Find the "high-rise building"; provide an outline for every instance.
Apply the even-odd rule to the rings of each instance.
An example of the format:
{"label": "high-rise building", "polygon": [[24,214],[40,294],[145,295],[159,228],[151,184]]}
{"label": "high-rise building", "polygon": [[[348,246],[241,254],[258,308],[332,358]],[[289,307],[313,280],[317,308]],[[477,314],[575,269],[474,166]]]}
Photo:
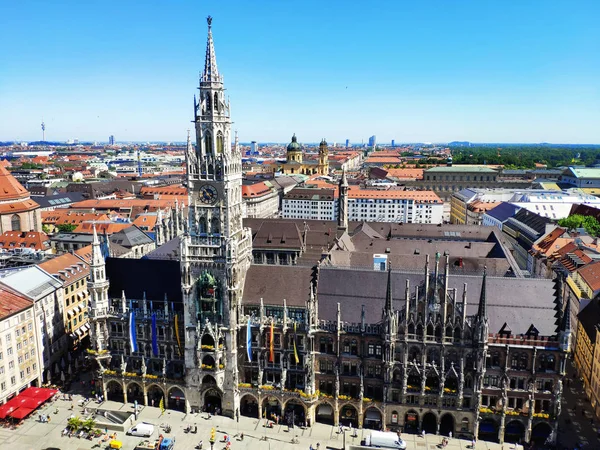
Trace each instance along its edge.
{"label": "high-rise building", "polygon": [[109,138],[109,145],[114,145],[115,142],[114,135],[110,135]]}
{"label": "high-rise building", "polygon": [[394,148],[395,146],[395,140],[392,139],[391,143],[391,147]]}
{"label": "high-rise building", "polygon": [[251,144],[251,154],[257,154],[258,150],[258,146],[256,141],[252,141]]}
{"label": "high-rise building", "polygon": [[368,146],[372,148],[375,148],[376,144],[376,136],[374,135],[370,137],[368,142]]}
{"label": "high-rise building", "polygon": [[348,148],[349,148],[350,144],[349,139],[346,139],[345,143],[345,147]]}

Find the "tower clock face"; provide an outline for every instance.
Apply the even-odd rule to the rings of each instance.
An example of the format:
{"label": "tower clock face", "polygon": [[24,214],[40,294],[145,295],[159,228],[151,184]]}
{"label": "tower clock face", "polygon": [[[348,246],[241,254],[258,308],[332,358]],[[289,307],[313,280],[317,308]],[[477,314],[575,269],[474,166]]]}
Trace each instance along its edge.
{"label": "tower clock face", "polygon": [[214,204],[218,198],[218,194],[217,190],[214,186],[206,184],[208,185],[203,185],[200,189],[199,199],[202,203],[207,204]]}

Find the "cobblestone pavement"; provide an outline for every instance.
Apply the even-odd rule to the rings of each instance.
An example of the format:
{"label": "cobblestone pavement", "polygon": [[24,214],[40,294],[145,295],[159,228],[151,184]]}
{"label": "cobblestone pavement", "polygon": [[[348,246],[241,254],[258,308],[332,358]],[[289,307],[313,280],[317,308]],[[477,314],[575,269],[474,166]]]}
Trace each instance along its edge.
{"label": "cobblestone pavement", "polygon": [[600,449],[600,441],[597,436],[596,432],[598,425],[596,421],[592,419],[593,416],[590,403],[585,396],[582,382],[575,378],[574,366],[570,365],[563,392],[562,411],[559,421],[558,448],[573,449],[580,443],[585,449]]}
{"label": "cobblestone pavement", "polygon": [[[212,416],[209,420],[205,414],[189,414],[168,410],[163,415],[158,407],[141,407],[137,423],[143,421],[157,425],[153,439],[158,437],[160,424],[168,423],[173,429],[167,436],[176,438],[175,450],[192,450],[202,440],[204,450],[210,449],[209,439],[211,427],[217,429],[217,441],[214,446],[215,450],[224,450],[223,435],[235,436],[244,433],[244,441],[234,437],[231,441],[231,450],[244,449],[278,450],[315,448],[320,442],[320,449],[342,449],[345,441],[346,447],[357,446],[369,434],[370,430],[356,430],[356,437],[349,430],[340,435],[336,427],[318,423],[307,429],[296,428],[288,430],[287,426],[264,427],[264,421],[241,416],[239,421],[219,416]],[[74,438],[60,437],[72,413],[70,409],[72,402],[60,399],[41,409],[27,419],[16,429],[0,428],[0,449],[23,450],[39,450],[49,448],[56,448],[64,450],[107,449],[106,443],[99,447],[98,440],[91,441]],[[581,382],[573,380],[574,370],[570,368],[570,385],[565,385],[562,412],[559,428],[559,449],[573,449],[579,443],[586,449],[600,449],[600,442],[596,435],[596,424],[590,423],[591,409],[584,396]],[[440,448],[441,437],[434,435],[418,436],[404,433],[402,437],[407,443],[407,450],[432,450]],[[479,441],[474,450],[496,450],[523,449],[513,445]],[[93,406],[109,410],[133,412],[133,405],[107,401],[99,405],[92,401]],[[132,450],[143,438],[127,436],[122,432],[117,432],[117,438],[123,442],[123,450]],[[471,449],[471,442],[453,438],[444,449],[449,450]],[[80,399],[85,389],[78,383],[73,385],[75,406]],[[183,430],[189,424],[198,426],[198,434],[186,434]],[[51,416],[51,423],[38,423],[39,413]],[[82,414],[81,408],[75,407],[75,414]],[[292,443],[292,439],[297,439],[298,443]]]}

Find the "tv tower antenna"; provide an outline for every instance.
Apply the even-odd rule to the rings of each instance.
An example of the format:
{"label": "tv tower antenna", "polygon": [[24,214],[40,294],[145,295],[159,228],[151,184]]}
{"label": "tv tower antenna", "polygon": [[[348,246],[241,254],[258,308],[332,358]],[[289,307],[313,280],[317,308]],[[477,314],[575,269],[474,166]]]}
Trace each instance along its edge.
{"label": "tv tower antenna", "polygon": [[43,119],[42,120],[41,126],[43,137],[42,141],[45,142],[45,127],[46,129]]}

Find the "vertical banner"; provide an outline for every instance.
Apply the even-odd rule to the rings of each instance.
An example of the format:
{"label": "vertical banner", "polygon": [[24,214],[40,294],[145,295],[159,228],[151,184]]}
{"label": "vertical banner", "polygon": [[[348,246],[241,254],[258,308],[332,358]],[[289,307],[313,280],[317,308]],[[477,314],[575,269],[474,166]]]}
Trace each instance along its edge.
{"label": "vertical banner", "polygon": [[296,365],[299,364],[299,360],[296,343],[297,339],[297,324],[298,323],[294,322],[294,328],[293,345],[295,361]]}
{"label": "vertical banner", "polygon": [[247,328],[247,351],[248,361],[252,363],[252,341],[251,322],[251,318],[248,319]]}
{"label": "vertical banner", "polygon": [[270,336],[270,345],[269,362],[273,363],[274,361],[274,320],[272,317],[271,321]]}
{"label": "vertical banner", "polygon": [[181,346],[181,342],[179,333],[178,316],[179,315],[175,314],[174,321],[174,327],[177,341],[178,345],[178,354],[180,358],[182,355]]}
{"label": "vertical banner", "polygon": [[131,309],[129,320],[129,335],[131,350],[132,354],[138,351],[137,340],[136,329],[135,316],[135,312]]}
{"label": "vertical banner", "polygon": [[152,349],[154,356],[158,356],[159,355],[159,351],[157,339],[157,330],[156,315],[153,311],[151,321],[152,343]]}

